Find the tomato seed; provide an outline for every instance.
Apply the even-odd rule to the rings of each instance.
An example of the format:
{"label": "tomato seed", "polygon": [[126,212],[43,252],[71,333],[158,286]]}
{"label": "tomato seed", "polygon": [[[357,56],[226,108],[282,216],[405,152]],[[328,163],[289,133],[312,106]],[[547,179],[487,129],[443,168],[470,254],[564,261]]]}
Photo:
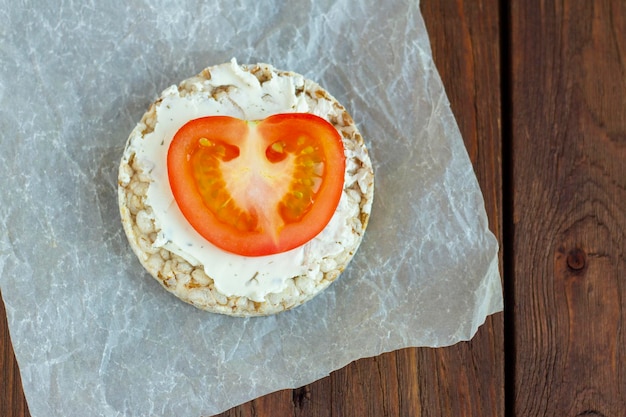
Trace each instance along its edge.
{"label": "tomato seed", "polygon": [[209,147],[214,146],[214,143],[208,139],[204,137],[203,137],[199,139],[199,145],[203,146],[204,147]]}

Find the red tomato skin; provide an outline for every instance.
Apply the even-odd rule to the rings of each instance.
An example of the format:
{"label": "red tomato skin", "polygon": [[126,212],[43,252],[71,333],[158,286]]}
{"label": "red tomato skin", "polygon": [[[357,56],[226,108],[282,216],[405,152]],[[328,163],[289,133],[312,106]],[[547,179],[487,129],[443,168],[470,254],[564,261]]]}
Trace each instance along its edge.
{"label": "red tomato skin", "polygon": [[[210,116],[192,120],[181,127],[174,137],[168,151],[167,162],[168,173],[171,189],[179,208],[186,219],[197,232],[214,245],[228,252],[251,257],[271,255],[288,251],[304,244],[319,234],[331,219],[339,203],[343,190],[345,170],[345,156],[341,135],[331,124],[317,116],[306,113],[287,113],[274,115],[257,122],[250,122],[226,116]],[[242,231],[220,221],[207,206],[198,192],[190,163],[190,155],[197,150],[199,138],[212,136],[234,145],[243,145],[250,129],[250,123],[255,124],[257,131],[269,146],[275,138],[285,134],[296,135],[305,134],[310,136],[313,131],[324,156],[324,176],[316,194],[316,198],[309,211],[305,213],[299,221],[286,223],[278,233],[261,233],[254,231]]]}

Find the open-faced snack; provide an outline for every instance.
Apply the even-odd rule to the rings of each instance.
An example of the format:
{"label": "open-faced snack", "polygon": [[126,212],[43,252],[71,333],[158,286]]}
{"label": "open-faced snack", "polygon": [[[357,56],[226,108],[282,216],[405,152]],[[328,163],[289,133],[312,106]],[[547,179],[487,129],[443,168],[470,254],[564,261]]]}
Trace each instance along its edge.
{"label": "open-faced snack", "polygon": [[165,90],[149,109],[129,136],[120,165],[118,195],[122,222],[131,247],[146,270],[168,290],[182,300],[204,310],[236,316],[268,315],[288,310],[312,298],[337,278],[354,255],[362,239],[370,214],[373,196],[373,170],[363,139],[343,106],[316,83],[292,72],[278,70],[267,64],[241,65],[234,61],[207,68],[199,74]]}

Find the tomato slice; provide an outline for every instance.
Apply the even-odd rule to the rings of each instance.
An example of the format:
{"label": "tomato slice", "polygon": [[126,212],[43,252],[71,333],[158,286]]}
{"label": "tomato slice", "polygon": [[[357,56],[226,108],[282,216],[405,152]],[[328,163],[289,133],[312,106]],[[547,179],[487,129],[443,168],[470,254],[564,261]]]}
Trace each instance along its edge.
{"label": "tomato slice", "polygon": [[183,215],[196,231],[212,244],[229,252],[247,256],[261,256],[284,252],[304,244],[321,232],[330,220],[336,209],[343,190],[345,165],[344,150],[340,134],[331,124],[319,117],[306,113],[276,114],[259,121],[248,121],[226,116],[211,116],[192,120],[181,127],[175,135],[168,150],[167,165],[170,184],[174,197]]}

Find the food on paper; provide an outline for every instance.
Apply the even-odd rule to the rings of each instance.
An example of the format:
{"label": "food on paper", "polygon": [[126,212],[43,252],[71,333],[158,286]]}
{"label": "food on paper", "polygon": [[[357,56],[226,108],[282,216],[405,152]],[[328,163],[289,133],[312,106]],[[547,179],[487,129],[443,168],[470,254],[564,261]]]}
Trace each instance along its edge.
{"label": "food on paper", "polygon": [[207,311],[237,316],[253,316],[273,314],[299,306],[325,289],[339,276],[357,251],[369,219],[373,196],[373,170],[363,139],[343,106],[316,83],[292,72],[278,70],[267,64],[241,65],[234,61],[207,68],[199,74],[165,90],[143,117],[128,138],[119,170],[119,203],[122,222],[131,247],[147,271],[169,291],[182,300]]}

